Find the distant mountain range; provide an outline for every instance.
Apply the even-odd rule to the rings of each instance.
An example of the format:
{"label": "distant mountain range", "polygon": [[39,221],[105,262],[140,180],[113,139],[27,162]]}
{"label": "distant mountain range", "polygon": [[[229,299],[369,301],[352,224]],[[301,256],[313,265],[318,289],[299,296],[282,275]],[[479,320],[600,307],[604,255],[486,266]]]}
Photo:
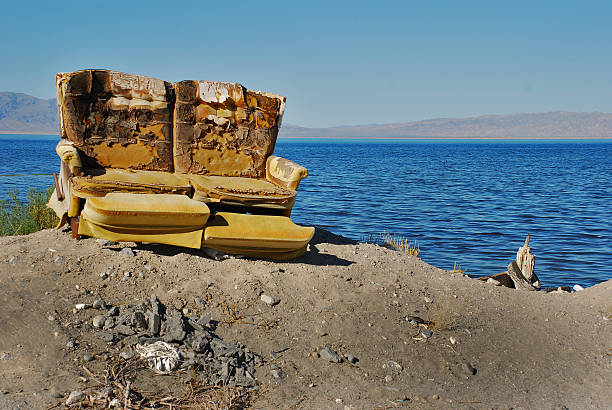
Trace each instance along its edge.
{"label": "distant mountain range", "polygon": [[[598,137],[612,138],[612,114],[596,112],[571,112],[557,111],[553,112],[504,115],[490,115],[468,118],[444,118],[402,123],[346,126],[323,128],[307,128],[289,124],[283,125],[280,132],[281,137],[440,137],[457,138],[466,137],[489,138],[579,138]],[[58,118],[56,99],[40,99],[26,94],[10,92],[0,92],[0,133],[45,133],[54,134],[58,133]]]}

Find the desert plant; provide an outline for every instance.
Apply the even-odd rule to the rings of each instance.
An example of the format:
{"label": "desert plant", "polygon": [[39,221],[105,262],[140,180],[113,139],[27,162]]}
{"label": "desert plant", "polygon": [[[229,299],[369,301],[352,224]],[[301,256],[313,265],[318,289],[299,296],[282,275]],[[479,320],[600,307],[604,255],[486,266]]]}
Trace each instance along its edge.
{"label": "desert plant", "polygon": [[8,193],[9,200],[0,200],[0,236],[17,235],[24,235],[48,228],[55,227],[58,221],[54,212],[45,205],[53,191],[53,187],[50,187],[43,192],[35,188],[30,188],[27,197],[27,203],[20,199],[17,191],[12,191]]}

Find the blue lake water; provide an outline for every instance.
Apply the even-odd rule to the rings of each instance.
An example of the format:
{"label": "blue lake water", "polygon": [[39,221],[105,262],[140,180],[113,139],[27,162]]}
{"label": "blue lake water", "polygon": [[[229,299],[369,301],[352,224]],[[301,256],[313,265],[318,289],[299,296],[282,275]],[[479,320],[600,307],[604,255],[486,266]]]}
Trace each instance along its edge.
{"label": "blue lake water", "polygon": [[[576,284],[589,286],[612,278],[612,141],[556,141],[404,140],[398,141],[380,140],[278,139],[275,154],[295,161],[308,168],[310,176],[301,183],[292,218],[296,223],[318,226],[357,240],[364,239],[367,235],[385,232],[397,234],[419,242],[422,260],[448,270],[455,262],[470,274],[484,275],[502,272],[530,233],[532,253],[536,254],[536,272],[545,286]],[[9,189],[18,189],[24,194],[30,186],[44,188],[52,184],[52,177],[32,174],[57,172],[60,164],[54,150],[58,137],[0,136],[0,175],[29,174],[22,176],[0,176],[0,198],[6,198]]]}

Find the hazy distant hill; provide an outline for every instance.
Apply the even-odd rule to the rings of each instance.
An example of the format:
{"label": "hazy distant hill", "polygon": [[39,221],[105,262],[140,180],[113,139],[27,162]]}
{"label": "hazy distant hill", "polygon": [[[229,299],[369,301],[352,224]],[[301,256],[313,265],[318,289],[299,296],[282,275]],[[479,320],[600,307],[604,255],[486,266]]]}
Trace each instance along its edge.
{"label": "hazy distant hill", "polygon": [[404,123],[388,124],[377,124],[323,128],[307,128],[295,126],[288,124],[283,125],[280,132],[280,136],[356,137],[368,136],[373,137],[490,137],[505,138],[538,137],[578,138],[585,137],[612,137],[612,114],[596,112],[582,113],[558,111],[554,112],[526,114],[500,115],[491,115],[469,118],[444,118]]}
{"label": "hazy distant hill", "polygon": [[23,93],[5,92],[0,92],[0,132],[4,131],[38,132],[58,133],[58,119],[56,99],[40,99]]}
{"label": "hazy distant hill", "polygon": [[[505,115],[491,115],[469,118],[445,118],[403,123],[362,125],[322,128],[308,128],[287,124],[282,126],[279,136],[307,137],[311,136],[326,137],[496,137],[500,138],[535,137],[565,137],[569,138],[592,137],[612,137],[612,114],[595,112],[582,113],[558,111],[557,112]],[[10,92],[0,92],[0,132],[27,132],[58,133],[57,107],[55,99],[39,99],[26,94]]]}

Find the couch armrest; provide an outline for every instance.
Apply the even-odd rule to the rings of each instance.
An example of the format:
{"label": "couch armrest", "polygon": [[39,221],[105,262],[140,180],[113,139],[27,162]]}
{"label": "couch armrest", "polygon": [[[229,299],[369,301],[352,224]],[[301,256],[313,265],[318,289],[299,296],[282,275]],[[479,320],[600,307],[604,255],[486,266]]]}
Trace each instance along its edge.
{"label": "couch armrest", "polygon": [[302,179],[308,176],[308,172],[307,169],[293,162],[283,158],[275,156],[271,156],[267,158],[266,167],[266,177],[269,181],[286,188],[297,190],[299,184]]}
{"label": "couch armrest", "polygon": [[63,139],[57,144],[56,151],[62,162],[66,164],[70,171],[71,175],[81,175],[82,163],[80,157],[76,148],[73,143],[67,140]]}

